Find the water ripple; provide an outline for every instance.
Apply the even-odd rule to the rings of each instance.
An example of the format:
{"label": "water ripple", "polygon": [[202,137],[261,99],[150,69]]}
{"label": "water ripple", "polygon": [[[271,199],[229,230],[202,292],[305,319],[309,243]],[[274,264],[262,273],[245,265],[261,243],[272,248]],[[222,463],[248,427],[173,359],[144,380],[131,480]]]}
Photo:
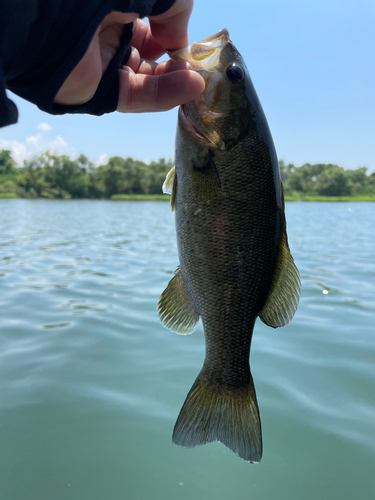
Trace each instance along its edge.
{"label": "water ripple", "polygon": [[[274,330],[257,321],[252,343],[251,362],[264,427],[265,455],[260,469],[250,469],[223,447],[213,445],[188,451],[172,447],[170,440],[173,422],[204,360],[204,340],[201,324],[192,336],[180,337],[160,326],[156,311],[157,300],[178,265],[174,223],[167,204],[32,200],[0,200],[0,359],[1,467],[16,484],[22,475],[26,487],[39,477],[33,466],[54,476],[84,470],[87,485],[95,475],[100,476],[106,467],[131,481],[134,470],[143,477],[146,460],[150,460],[149,478],[161,460],[171,476],[185,474],[206,485],[204,498],[221,498],[212,478],[224,478],[243,496],[256,493],[254,483],[265,489],[271,476],[277,488],[258,498],[322,498],[352,498],[345,493],[356,484],[370,484],[375,463],[375,347],[374,324],[375,302],[375,269],[374,204],[287,203],[289,243],[302,277],[302,296],[296,316],[287,327]],[[311,487],[312,483],[340,488],[340,494],[329,494]],[[290,494],[290,484],[301,483],[299,494]],[[176,498],[176,494],[165,492],[165,498]],[[183,499],[195,497],[191,490]],[[42,500],[58,496],[37,496]]]}

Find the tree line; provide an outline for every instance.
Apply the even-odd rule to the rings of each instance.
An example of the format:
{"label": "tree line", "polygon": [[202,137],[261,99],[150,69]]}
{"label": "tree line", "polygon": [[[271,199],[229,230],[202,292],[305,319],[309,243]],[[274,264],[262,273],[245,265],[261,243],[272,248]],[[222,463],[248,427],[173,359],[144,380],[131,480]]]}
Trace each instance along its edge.
{"label": "tree line", "polygon": [[3,149],[0,153],[0,193],[15,193],[18,197],[29,198],[60,198],[64,199],[77,198],[91,198],[108,199],[117,194],[162,194],[161,188],[167,174],[174,164],[164,159],[148,164],[144,162],[130,158],[124,158],[116,156],[109,158],[106,164],[97,167],[82,153],[75,160],[66,155],[58,155],[48,152],[24,161],[22,165],[17,165],[11,156],[11,152]]}
{"label": "tree line", "polygon": [[[17,165],[8,150],[0,150],[0,196],[6,194],[26,198],[89,198],[110,199],[113,195],[128,194],[161,194],[163,181],[174,162],[163,159],[147,164],[141,161],[117,156],[111,157],[104,165],[96,166],[82,153],[75,160],[66,155],[57,155],[49,151],[24,161],[22,165]],[[368,176],[367,166],[351,170],[332,164],[305,164],[298,167],[291,163],[286,164],[282,159],[279,163],[285,195],[313,195],[334,196],[375,195],[375,172]]]}
{"label": "tree line", "polygon": [[284,187],[284,191],[286,195],[331,196],[375,196],[375,172],[368,176],[368,168],[364,166],[356,169],[346,169],[334,164],[313,164],[307,163],[299,167],[291,163],[287,164],[282,160],[279,162],[281,177]]}

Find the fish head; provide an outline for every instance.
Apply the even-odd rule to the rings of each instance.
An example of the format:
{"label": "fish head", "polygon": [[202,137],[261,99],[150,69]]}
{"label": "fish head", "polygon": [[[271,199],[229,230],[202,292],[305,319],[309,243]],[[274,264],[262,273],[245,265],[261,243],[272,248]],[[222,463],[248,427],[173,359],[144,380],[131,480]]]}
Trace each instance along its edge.
{"label": "fish head", "polygon": [[221,150],[226,150],[236,144],[246,135],[254,120],[254,115],[251,96],[255,92],[245,63],[241,55],[231,41],[228,30],[224,29],[216,34],[198,43],[194,43],[187,47],[168,52],[172,62],[186,61],[205,79],[205,91],[194,100],[181,106],[179,112],[180,124],[204,144],[208,147]]}

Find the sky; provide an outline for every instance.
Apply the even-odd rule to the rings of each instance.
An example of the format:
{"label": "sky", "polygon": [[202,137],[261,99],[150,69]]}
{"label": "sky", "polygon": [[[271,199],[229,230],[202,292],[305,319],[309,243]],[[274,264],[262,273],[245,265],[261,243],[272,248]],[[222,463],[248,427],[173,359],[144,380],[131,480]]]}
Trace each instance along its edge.
{"label": "sky", "polygon": [[[375,170],[375,0],[214,0],[196,0],[189,27],[190,42],[199,41],[226,27],[229,31],[231,39],[244,58],[266,115],[275,144],[279,159],[299,165],[306,163],[333,163],[352,169],[367,165],[370,173]],[[74,157],[82,153],[98,164],[115,155],[134,158],[149,162],[160,158],[173,159],[177,109],[168,112],[148,114],[126,114],[114,113],[100,117],[77,115],[52,116],[41,111],[35,106],[8,92],[18,107],[20,117],[17,124],[0,129],[0,149],[11,149],[17,162],[48,149]]]}

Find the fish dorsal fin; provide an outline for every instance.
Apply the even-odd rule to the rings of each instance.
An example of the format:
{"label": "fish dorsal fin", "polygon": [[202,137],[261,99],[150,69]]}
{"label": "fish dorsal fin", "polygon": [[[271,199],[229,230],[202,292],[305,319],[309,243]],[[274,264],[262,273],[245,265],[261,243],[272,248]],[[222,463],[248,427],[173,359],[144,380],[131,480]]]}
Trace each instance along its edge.
{"label": "fish dorsal fin", "polygon": [[177,191],[177,176],[175,171],[175,167],[174,165],[170,171],[169,171],[163,184],[162,189],[164,194],[170,194],[171,196],[171,213],[173,213],[175,206]]}
{"label": "fish dorsal fin", "polygon": [[298,305],[301,287],[300,276],[289,248],[287,239],[285,217],[284,221],[279,253],[276,266],[276,269],[267,299],[262,309],[259,314],[260,319],[267,325],[275,328],[285,325],[290,322],[294,315]]}
{"label": "fish dorsal fin", "polygon": [[193,332],[199,319],[199,315],[196,311],[188,292],[181,273],[180,267],[178,266],[173,277],[169,282],[166,288],[161,295],[158,304],[158,308],[157,308],[160,320],[164,326],[179,334],[188,334]]}

